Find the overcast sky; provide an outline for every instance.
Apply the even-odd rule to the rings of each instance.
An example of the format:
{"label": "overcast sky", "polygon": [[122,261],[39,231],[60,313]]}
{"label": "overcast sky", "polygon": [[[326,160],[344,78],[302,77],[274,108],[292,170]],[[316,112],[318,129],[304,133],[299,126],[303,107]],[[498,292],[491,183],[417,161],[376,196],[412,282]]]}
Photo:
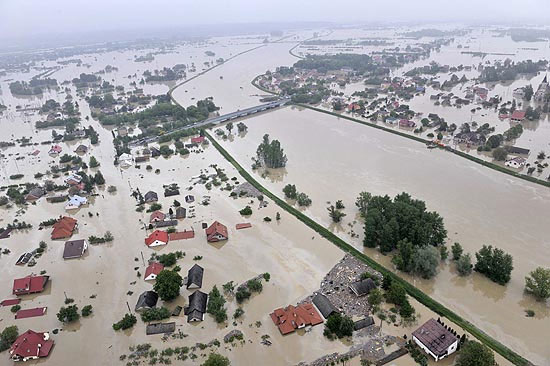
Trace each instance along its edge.
{"label": "overcast sky", "polygon": [[345,22],[418,21],[536,21],[550,23],[550,0],[331,0],[170,0],[0,0],[0,39],[16,39],[25,40],[50,34],[73,34],[77,32],[134,29],[146,29],[164,27],[177,27],[201,24],[316,21]]}

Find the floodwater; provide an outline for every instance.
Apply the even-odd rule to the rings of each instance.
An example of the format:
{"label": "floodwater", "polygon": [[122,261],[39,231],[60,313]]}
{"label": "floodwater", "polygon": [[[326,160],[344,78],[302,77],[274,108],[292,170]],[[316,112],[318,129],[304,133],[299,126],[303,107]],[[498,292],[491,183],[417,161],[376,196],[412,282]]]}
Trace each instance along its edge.
{"label": "floodwater", "polygon": [[[247,119],[248,131],[245,137],[224,141],[223,145],[249,171],[256,148],[265,133],[280,141],[288,158],[287,167],[262,179],[260,172],[253,172],[256,178],[274,192],[282,197],[282,189],[287,183],[296,184],[298,191],[307,193],[314,202],[306,213],[334,231],[358,248],[362,248],[362,224],[357,218],[355,199],[361,191],[393,196],[404,191],[426,202],[429,209],[437,211],[443,216],[448,232],[448,243],[460,242],[467,252],[474,254],[484,244],[491,244],[503,249],[514,256],[514,269],[511,282],[505,287],[499,286],[476,274],[468,278],[458,278],[452,264],[444,265],[435,280],[429,281],[411,278],[416,285],[493,336],[535,362],[543,365],[550,356],[547,340],[543,336],[550,326],[548,306],[536,302],[529,296],[523,294],[524,277],[537,266],[547,266],[550,253],[550,242],[547,229],[544,225],[550,206],[550,192],[547,188],[523,181],[483,167],[444,151],[426,149],[424,145],[352,122],[309,110],[287,107],[281,110]],[[328,200],[334,203],[338,198],[344,201],[347,215],[339,226],[332,224],[326,210]],[[372,251],[367,253],[374,256],[381,262],[390,266],[389,258]],[[537,315],[534,319],[524,317],[524,309],[534,309]],[[358,238],[351,238],[350,224]]]}
{"label": "floodwater", "polygon": [[[447,265],[434,282],[410,280],[479,326],[539,365],[550,357],[542,335],[548,328],[548,311],[522,294],[523,276],[537,265],[543,265],[550,246],[544,234],[543,222],[550,198],[546,190],[478,166],[440,151],[428,151],[422,146],[379,131],[314,112],[287,108],[245,120],[250,130],[243,138],[234,136],[224,144],[246,168],[264,132],[281,141],[290,160],[286,169],[260,181],[279,194],[285,183],[294,183],[314,200],[307,213],[329,227],[325,201],[344,199],[348,215],[340,227],[332,227],[342,236],[361,248],[361,239],[350,239],[348,224],[356,218],[353,202],[359,191],[366,190],[376,194],[395,194],[404,190],[427,201],[428,206],[444,215],[451,241],[458,240],[472,253],[485,243],[492,243],[514,254],[516,267],[512,282],[504,289],[476,275],[460,280]],[[0,208],[0,227],[16,218],[34,224],[34,229],[13,233],[11,238],[0,241],[0,248],[9,248],[12,254],[0,256],[2,298],[9,298],[13,278],[46,270],[53,280],[45,293],[23,299],[22,307],[48,306],[47,316],[14,321],[8,308],[0,308],[0,328],[16,323],[20,329],[51,330],[62,327],[54,315],[68,295],[81,307],[92,303],[94,314],[54,336],[56,346],[47,362],[62,365],[73,363],[74,353],[67,350],[78,349],[82,359],[103,365],[113,364],[132,345],[148,342],[159,349],[220,339],[234,327],[219,328],[209,316],[199,325],[188,325],[183,317],[176,319],[178,329],[190,336],[181,340],[162,341],[160,336],[147,337],[141,319],[132,331],[115,333],[110,326],[125,314],[127,301],[132,310],[140,292],[152,288],[135,274],[144,271],[141,252],[146,260],[152,252],[142,242],[146,234],[140,221],[147,221],[148,214],[135,212],[135,203],[130,196],[131,188],[162,192],[162,185],[177,182],[184,193],[190,178],[214,162],[225,168],[229,178],[238,175],[211,146],[200,155],[153,159],[149,164],[161,170],[160,175],[133,167],[125,170],[113,166],[114,154],[111,131],[92,119],[82,125],[92,125],[100,135],[100,146],[91,146],[83,161],[94,155],[108,184],[119,188],[113,195],[102,189],[89,205],[71,215],[79,220],[79,231],[72,239],[113,232],[114,243],[92,247],[83,259],[62,262],[63,242],[49,240],[50,230],[38,231],[39,222],[65,213],[62,204],[49,204],[42,199],[21,213],[15,208]],[[322,335],[322,325],[309,332],[282,337],[267,315],[275,308],[300,301],[318,287],[326,272],[344,255],[341,251],[270,202],[267,208],[255,211],[251,218],[243,219],[237,212],[248,203],[247,199],[231,200],[225,192],[196,185],[191,192],[199,197],[211,195],[210,206],[195,205],[198,217],[181,222],[178,229],[195,227],[196,239],[171,243],[159,253],[183,250],[187,256],[179,262],[184,276],[197,254],[204,258],[198,263],[205,268],[204,291],[232,280],[239,283],[267,270],[272,280],[264,286],[264,291],[243,305],[245,316],[237,328],[245,333],[246,345],[217,349],[237,364],[250,364],[260,359],[268,365],[293,364],[348,349],[342,342],[328,342]],[[311,37],[313,30],[301,32],[282,42],[272,43],[232,60],[176,89],[173,96],[184,106],[211,95],[224,113],[257,104],[262,93],[249,83],[258,74],[296,60],[287,52],[297,41]],[[262,38],[217,38],[204,45],[185,45],[170,53],[156,55],[152,63],[135,63],[134,55],[147,54],[148,50],[115,52],[77,57],[90,67],[70,64],[51,75],[59,81],[70,80],[82,72],[97,72],[109,64],[120,69],[103,78],[128,90],[133,80],[149,94],[165,93],[175,82],[139,85],[141,72],[193,61],[200,73],[204,62],[228,57],[261,44]],[[35,131],[36,114],[15,111],[15,106],[38,107],[49,97],[63,102],[67,93],[53,91],[37,97],[13,97],[9,92],[8,79],[29,80],[35,73],[10,74],[0,82],[0,102],[10,107],[0,119],[3,141],[32,135],[34,143],[50,139],[51,130]],[[47,156],[48,145],[5,148],[0,178],[2,185],[15,183],[7,177],[18,172],[26,175],[20,182],[32,181],[33,173],[44,172],[58,160]],[[230,240],[220,247],[206,244],[199,223],[218,219],[230,228]],[[23,252],[37,247],[40,240],[48,242],[48,249],[34,268],[16,267],[13,262]],[[70,93],[79,103],[83,118],[91,114],[86,104],[70,84]],[[274,344],[269,348],[259,344],[261,335],[269,334]],[[250,221],[254,228],[236,232],[235,223]],[[538,315],[532,320],[522,317],[524,308],[533,308]],[[263,223],[263,216],[273,217],[280,211],[281,222]],[[66,153],[73,150],[80,142],[60,143]],[[234,300],[227,304],[229,317],[236,308]],[[352,229],[361,236],[361,224],[355,221]],[[42,152],[36,157],[25,156],[36,148]],[[174,199],[162,199],[164,211]],[[185,303],[188,292],[183,290],[179,304]],[[390,260],[371,251],[383,264]],[[207,49],[216,52],[216,57],[204,56]],[[417,311],[426,314],[427,309],[417,304]],[[1,357],[0,366],[12,363]],[[261,320],[262,327],[248,326]],[[16,153],[26,159],[15,160]]]}

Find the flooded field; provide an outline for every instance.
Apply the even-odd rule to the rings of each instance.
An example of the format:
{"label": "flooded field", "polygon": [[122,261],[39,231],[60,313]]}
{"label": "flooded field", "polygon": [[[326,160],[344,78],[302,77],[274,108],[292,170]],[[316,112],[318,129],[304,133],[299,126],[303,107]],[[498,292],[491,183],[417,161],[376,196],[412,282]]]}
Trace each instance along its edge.
{"label": "flooded field", "polygon": [[[258,145],[265,133],[280,141],[288,158],[287,167],[273,172],[264,178],[257,172],[253,172],[257,179],[276,194],[283,196],[282,189],[288,183],[295,184],[299,190],[309,195],[313,203],[306,213],[333,230],[358,248],[362,248],[363,230],[354,203],[360,191],[392,196],[404,191],[426,202],[430,210],[438,211],[444,217],[450,244],[458,240],[472,256],[484,244],[493,244],[514,256],[514,269],[511,282],[503,288],[476,274],[468,278],[457,277],[453,264],[445,264],[433,282],[410,278],[413,283],[493,336],[531,360],[543,364],[549,359],[548,345],[543,336],[550,325],[549,311],[545,304],[538,303],[523,293],[525,275],[538,266],[545,266],[550,252],[550,243],[547,229],[543,223],[550,206],[550,191],[546,188],[509,177],[443,151],[428,150],[423,145],[371,128],[309,110],[287,107],[281,110],[255,117],[245,121],[249,127],[246,136],[222,141],[222,145],[249,171]],[[334,203],[338,198],[343,200],[347,215],[339,226],[332,224],[326,210],[329,201]],[[391,267],[389,258],[370,250],[369,254]],[[524,309],[534,309],[537,315],[530,319],[525,317]],[[351,238],[351,228],[360,238]]]}
{"label": "flooded field", "polygon": [[[0,329],[15,323],[21,329],[47,330],[64,329],[54,337],[57,345],[46,363],[66,366],[74,361],[76,349],[82,358],[101,365],[112,365],[134,345],[148,342],[158,349],[220,340],[222,345],[214,350],[229,357],[237,365],[252,364],[260,360],[268,366],[312,361],[327,353],[348,351],[350,344],[325,339],[322,325],[283,338],[268,316],[273,309],[298,302],[316,290],[325,274],[343,257],[343,252],[269,201],[267,207],[259,209],[254,201],[254,215],[245,219],[238,213],[251,199],[230,199],[227,192],[195,185],[190,192],[199,199],[210,195],[211,205],[196,204],[196,217],[180,221],[178,229],[195,229],[195,239],[175,241],[156,251],[143,245],[149,214],[135,211],[136,203],[130,194],[134,188],[162,193],[164,184],[178,183],[184,195],[190,179],[214,163],[225,169],[228,176],[242,179],[211,145],[203,153],[151,159],[152,170],[116,167],[112,128],[104,128],[93,117],[83,95],[79,95],[72,84],[33,97],[11,96],[8,84],[13,80],[30,80],[38,71],[8,74],[0,80],[0,103],[9,107],[0,117],[1,141],[30,137],[36,145],[3,149],[0,185],[29,182],[44,183],[45,178],[32,178],[35,173],[48,171],[59,160],[46,154],[51,146],[37,144],[51,138],[52,129],[36,129],[33,124],[44,117],[35,112],[48,98],[63,102],[69,94],[79,103],[83,126],[93,126],[99,135],[100,145],[90,146],[83,158],[87,163],[93,154],[102,165],[88,172],[102,171],[106,182],[88,206],[70,214],[80,222],[73,240],[110,231],[116,239],[110,244],[92,245],[83,259],[62,261],[63,241],[50,241],[50,229],[38,230],[39,222],[66,214],[63,204],[48,204],[44,198],[24,209],[0,207],[0,227],[16,219],[34,224],[34,228],[11,233],[11,238],[0,240],[0,248],[12,251],[9,255],[0,255],[2,298],[9,298],[13,279],[44,270],[52,279],[45,293],[22,298],[23,308],[48,306],[46,316],[14,321],[9,307],[0,307]],[[457,240],[472,254],[485,244],[498,246],[515,256],[512,281],[503,288],[476,274],[468,278],[457,277],[453,264],[445,264],[433,282],[410,277],[410,281],[497,339],[537,364],[549,366],[550,355],[545,335],[550,326],[549,309],[523,293],[524,276],[538,265],[547,266],[550,244],[544,222],[549,212],[550,190],[495,172],[443,151],[428,150],[421,144],[341,119],[308,110],[290,107],[244,119],[249,131],[242,135],[234,134],[221,143],[247,170],[264,133],[280,140],[289,160],[286,169],[272,171],[266,178],[255,172],[256,178],[281,197],[284,184],[293,183],[314,200],[306,213],[361,249],[363,230],[353,202],[360,191],[393,195],[405,191],[425,201],[430,209],[442,213],[449,233],[449,244]],[[51,75],[61,83],[84,73],[98,72],[111,64],[119,69],[101,77],[130,91],[141,87],[145,94],[163,94],[183,80],[140,84],[142,72],[182,64],[196,64],[196,71],[187,73],[188,79],[206,70],[220,57],[226,59],[259,46],[174,89],[173,96],[183,107],[210,96],[223,114],[258,104],[264,94],[250,83],[255,76],[297,60],[288,51],[300,41],[312,37],[314,30],[291,32],[282,41],[263,44],[264,36],[214,38],[200,44],[185,44],[158,54],[149,62],[134,62],[136,56],[146,56],[152,49],[128,50],[78,56],[83,65],[68,64]],[[145,325],[140,319],[132,331],[115,333],[110,326],[133,308],[140,293],[152,287],[136,275],[145,271],[145,262],[153,252],[164,253],[182,250],[187,254],[179,263],[183,277],[199,254],[203,259],[196,262],[205,268],[204,292],[230,281],[243,282],[263,272],[271,273],[271,281],[264,284],[264,291],[243,304],[245,314],[237,326],[218,327],[210,315],[199,325],[189,325],[184,317],[175,318],[177,330],[189,336],[182,339],[163,341],[160,336],[145,336]],[[55,315],[67,296],[74,299],[79,308],[92,303],[95,314],[64,328]],[[547,145],[548,120],[543,120],[524,132],[517,144],[538,149]],[[222,245],[207,244],[200,225],[217,219],[229,227],[230,240]],[[34,268],[14,266],[19,254],[36,248],[43,239],[49,246]],[[331,224],[326,209],[328,201],[344,200],[347,216],[340,225]],[[470,111],[452,108],[436,110],[450,122],[468,121]],[[236,327],[244,333],[245,344],[233,346],[223,344],[223,336]],[[412,99],[411,109],[433,111],[428,91],[424,98]],[[382,331],[399,337],[412,331],[417,324],[405,328],[388,326]],[[455,61],[456,44],[433,57]],[[435,315],[415,301],[420,323]],[[71,154],[82,141],[60,142],[63,152]],[[338,30],[329,37],[356,37],[358,30]],[[368,250],[368,254],[391,268],[389,258]],[[182,297],[166,306],[184,305],[190,292],[182,289]],[[252,222],[252,229],[235,231],[235,223]],[[402,366],[412,364],[407,356],[389,365]],[[237,307],[235,299],[227,303],[229,318]],[[263,335],[269,335],[273,345],[269,347],[260,344]],[[364,89],[362,85],[347,85],[346,93]],[[174,197],[159,199],[166,211]],[[513,91],[512,86],[494,87],[499,93]],[[535,318],[525,318],[524,309],[535,310]],[[273,218],[279,212],[281,221],[263,222],[266,216]],[[492,116],[475,115],[479,122],[490,121]],[[209,351],[197,351],[197,365]],[[40,67],[56,66],[56,61],[45,61]],[[12,174],[24,174],[22,180],[9,179]],[[117,193],[106,192],[109,185],[117,186]],[[13,364],[5,358],[0,358],[0,366]],[[536,75],[531,81],[536,84],[543,75]],[[452,358],[437,364],[452,365]],[[37,148],[41,152],[35,156],[28,155]],[[498,356],[499,365],[509,364]],[[305,52],[303,46],[297,48],[298,54]],[[362,52],[378,49],[368,46]]]}

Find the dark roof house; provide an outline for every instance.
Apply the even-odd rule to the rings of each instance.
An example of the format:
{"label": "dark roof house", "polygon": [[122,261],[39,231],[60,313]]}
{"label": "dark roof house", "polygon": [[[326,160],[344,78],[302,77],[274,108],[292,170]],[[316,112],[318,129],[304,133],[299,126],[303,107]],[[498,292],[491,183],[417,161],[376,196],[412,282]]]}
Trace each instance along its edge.
{"label": "dark roof house", "polygon": [[186,218],[186,210],[185,208],[180,206],[181,207],[177,207],[175,211],[175,215],[176,219],[181,219]]}
{"label": "dark roof house", "polygon": [[437,361],[451,354],[457,350],[458,346],[458,338],[453,331],[452,331],[440,322],[433,319],[430,319],[419,328],[412,333],[413,341],[422,349]]}
{"label": "dark roof house", "polygon": [[150,309],[155,307],[158,301],[158,294],[153,291],[144,291],[139,297],[135,307],[135,312],[147,309]]}
{"label": "dark roof house", "polygon": [[200,266],[196,264],[194,264],[189,270],[188,272],[186,284],[186,288],[189,289],[201,288],[203,279],[204,269]]}
{"label": "dark roof house", "polygon": [[66,241],[63,254],[63,258],[66,259],[80,258],[84,254],[88,247],[88,243],[83,239],[78,239],[80,240],[76,240]]}
{"label": "dark roof house", "polygon": [[198,290],[189,296],[189,304],[184,310],[184,314],[188,316],[188,322],[202,321],[206,312],[206,308],[208,299],[208,295]]}
{"label": "dark roof house", "polygon": [[156,192],[152,191],[148,191],[144,196],[144,199],[145,203],[157,202],[158,200],[158,195]]}
{"label": "dark roof house", "polygon": [[376,288],[376,284],[375,283],[371,278],[368,278],[363,280],[352,283],[349,287],[354,293],[357,296],[363,296],[369,294],[372,289]]}
{"label": "dark roof house", "polygon": [[315,306],[319,311],[324,318],[326,319],[331,315],[339,312],[336,308],[324,294],[318,293],[313,299],[312,301]]}

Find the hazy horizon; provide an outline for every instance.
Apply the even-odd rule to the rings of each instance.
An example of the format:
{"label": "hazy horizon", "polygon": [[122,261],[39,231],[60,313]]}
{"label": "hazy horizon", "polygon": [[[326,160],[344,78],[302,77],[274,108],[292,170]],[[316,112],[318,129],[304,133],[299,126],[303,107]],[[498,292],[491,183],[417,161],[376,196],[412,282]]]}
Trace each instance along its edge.
{"label": "hazy horizon", "polygon": [[208,4],[188,1],[158,0],[154,4],[141,0],[99,1],[91,2],[84,1],[52,0],[47,2],[35,0],[21,1],[11,1],[1,0],[0,5],[0,39],[6,47],[20,46],[38,42],[76,38],[81,34],[104,34],[105,41],[109,38],[152,36],[162,31],[182,35],[196,35],[196,30],[228,29],[235,26],[243,31],[245,27],[268,32],[270,24],[281,23],[291,24],[313,22],[377,24],[400,22],[419,22],[514,23],[534,23],[546,25],[550,8],[550,0],[528,0],[518,3],[503,5],[499,0],[487,0],[483,2],[464,0],[460,4],[446,0],[421,0],[417,1],[395,0],[376,0],[368,1],[344,0],[336,2],[320,1],[305,1],[299,2],[284,0],[277,2],[257,2],[248,0],[216,1]]}

